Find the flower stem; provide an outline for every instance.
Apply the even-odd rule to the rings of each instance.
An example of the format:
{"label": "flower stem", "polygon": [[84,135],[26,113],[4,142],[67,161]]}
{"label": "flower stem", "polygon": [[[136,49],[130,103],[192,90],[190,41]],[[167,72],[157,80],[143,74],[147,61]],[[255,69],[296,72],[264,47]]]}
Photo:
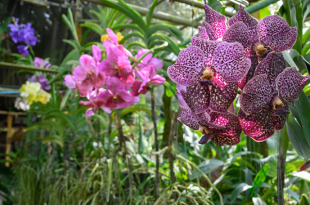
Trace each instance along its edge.
{"label": "flower stem", "polygon": [[[156,115],[155,110],[155,102],[154,87],[152,87],[151,92],[151,101],[152,115],[152,119],[154,127],[155,145],[155,149],[157,153],[159,150],[159,145],[157,131]],[[156,155],[156,163],[155,180],[155,201],[158,197],[158,193],[159,177],[159,155]]]}

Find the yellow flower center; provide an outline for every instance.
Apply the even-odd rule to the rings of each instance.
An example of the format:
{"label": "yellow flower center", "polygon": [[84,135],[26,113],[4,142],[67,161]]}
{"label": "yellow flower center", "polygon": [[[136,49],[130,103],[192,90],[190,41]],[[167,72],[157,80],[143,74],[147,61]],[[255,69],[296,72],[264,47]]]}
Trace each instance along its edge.
{"label": "yellow flower center", "polygon": [[268,50],[260,43],[257,43],[256,45],[255,43],[254,50],[255,51],[257,56],[263,55],[262,54],[266,51]]}
{"label": "yellow flower center", "polygon": [[281,100],[277,95],[273,100],[272,103],[273,110],[282,109],[284,106],[283,102]]}
{"label": "yellow flower center", "polygon": [[203,72],[202,77],[201,75],[201,79],[205,79],[210,80],[212,81],[214,78],[213,72],[211,68],[210,67],[206,67],[204,71]]}

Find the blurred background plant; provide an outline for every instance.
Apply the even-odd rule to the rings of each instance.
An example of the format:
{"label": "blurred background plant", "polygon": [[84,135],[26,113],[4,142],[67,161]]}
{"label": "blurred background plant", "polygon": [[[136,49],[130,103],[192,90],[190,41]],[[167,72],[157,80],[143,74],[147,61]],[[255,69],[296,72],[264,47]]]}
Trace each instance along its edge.
{"label": "blurred background plant", "polygon": [[[143,2],[131,1],[92,0],[83,2],[77,1],[72,9],[60,9],[57,14],[62,14],[62,19],[65,24],[60,27],[67,30],[66,36],[59,35],[61,41],[54,45],[54,52],[43,52],[42,45],[47,40],[32,21],[39,41],[27,57],[18,54],[8,34],[11,18],[1,17],[0,60],[35,68],[34,59],[36,55],[50,61],[52,66],[39,71],[24,67],[14,74],[23,76],[19,86],[32,75],[42,71],[49,81],[51,100],[45,104],[34,101],[23,120],[26,130],[23,146],[17,146],[2,159],[0,165],[0,200],[4,204],[147,204],[281,204],[278,192],[283,189],[284,204],[309,204],[309,189],[310,175],[308,171],[310,152],[310,85],[306,86],[297,101],[290,105],[290,112],[285,128],[263,143],[257,143],[242,133],[240,144],[233,146],[219,146],[212,142],[202,146],[197,143],[202,134],[178,123],[179,109],[175,85],[167,76],[166,70],[176,59],[177,54],[190,43],[189,38],[198,33],[197,26],[203,17],[204,11],[198,7],[204,3],[197,1],[183,1],[191,3],[182,4],[177,1],[146,1],[142,10]],[[71,73],[78,63],[81,54],[91,54],[91,45],[97,45],[103,50],[101,39],[106,33],[106,28],[111,28],[115,33],[119,32],[124,37],[119,41],[135,55],[140,48],[151,49],[165,42],[169,45],[152,53],[164,63],[164,70],[157,72],[166,78],[164,85],[154,87],[145,96],[141,95],[139,103],[111,114],[99,112],[90,118],[84,118],[86,108],[78,103],[82,100],[75,90],[67,89],[63,82],[64,75]],[[284,17],[290,25],[298,27],[298,37],[293,49],[283,54],[289,66],[298,67],[302,74],[307,75],[310,68],[310,26],[309,21],[310,5],[309,0],[264,1],[256,3],[244,1],[215,1],[207,1],[212,8],[230,17],[241,3],[255,17],[259,19],[274,13]],[[157,19],[162,14],[156,10],[161,10],[174,15],[180,14],[185,17],[179,19],[183,26]],[[127,152],[120,146],[119,137],[119,122],[126,141]],[[34,1],[24,1],[23,6],[33,5]],[[82,7],[85,12],[89,19],[82,19]],[[143,9],[149,9],[145,18],[141,14]],[[238,99],[235,103],[235,114],[239,110]],[[5,123],[1,123],[1,131],[5,133]],[[4,162],[9,162],[11,167],[4,166]],[[14,112],[14,108],[1,107]],[[55,48],[62,51],[57,54]]]}

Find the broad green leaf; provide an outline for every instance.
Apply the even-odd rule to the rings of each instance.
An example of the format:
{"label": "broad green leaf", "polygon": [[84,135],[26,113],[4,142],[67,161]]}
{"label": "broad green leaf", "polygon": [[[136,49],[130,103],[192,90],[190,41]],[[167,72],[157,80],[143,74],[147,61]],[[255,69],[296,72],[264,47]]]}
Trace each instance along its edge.
{"label": "broad green leaf", "polygon": [[301,197],[299,205],[310,205],[310,201],[308,196],[306,194],[302,194]]}
{"label": "broad green leaf", "polygon": [[308,42],[310,39],[310,28],[308,28],[308,29],[303,35],[302,39],[302,43],[304,44],[308,43]]}
{"label": "broad green leaf", "polygon": [[300,202],[300,198],[298,194],[290,189],[288,189],[288,193],[293,199],[297,201],[298,204]]}
{"label": "broad green leaf", "polygon": [[128,108],[122,109],[121,114],[120,112],[120,117],[122,117],[127,114],[133,112],[140,111],[144,111],[150,113],[151,113],[151,109],[150,105],[142,104],[136,104],[134,105],[133,105]]}
{"label": "broad green leaf", "polygon": [[107,160],[108,168],[107,184],[107,192],[106,190],[107,195],[106,202],[109,202],[110,194],[111,187],[113,179],[112,176],[113,163],[113,159],[109,159]]}
{"label": "broad green leaf", "polygon": [[296,67],[297,69],[298,70],[299,70],[297,66],[291,57],[288,51],[283,51],[282,53],[285,59],[291,67]]}
{"label": "broad green leaf", "polygon": [[234,190],[232,193],[231,198],[231,202],[234,203],[238,196],[243,192],[253,187],[245,183],[240,183]]}
{"label": "broad green leaf", "polygon": [[[214,159],[208,159],[198,165],[198,167],[203,173],[207,174],[218,167],[224,165],[224,162],[220,160]],[[190,175],[191,180],[193,180],[197,178],[197,177],[201,177],[202,176],[201,173],[197,172],[197,175],[196,175],[192,173],[192,175]]]}
{"label": "broad green leaf", "polygon": [[309,146],[310,146],[310,103],[305,93],[302,91],[299,96],[299,99],[295,101],[294,102],[295,108],[297,109],[303,131],[304,135],[305,136]]}
{"label": "broad green leaf", "polygon": [[252,200],[254,205],[264,205],[267,203],[264,203],[264,202],[261,198],[257,197],[253,197]]}
{"label": "broad green leaf", "polygon": [[252,188],[248,191],[250,191],[250,196],[254,196],[255,192],[259,189],[261,185],[265,180],[270,167],[269,164],[265,164],[263,168],[259,171],[254,180],[254,184]]}

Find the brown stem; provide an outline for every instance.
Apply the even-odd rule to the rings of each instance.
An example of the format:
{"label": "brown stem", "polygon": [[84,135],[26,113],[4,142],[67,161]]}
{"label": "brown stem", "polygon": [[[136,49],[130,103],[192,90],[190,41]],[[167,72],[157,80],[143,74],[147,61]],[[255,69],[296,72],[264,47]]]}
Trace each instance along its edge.
{"label": "brown stem", "polygon": [[[157,153],[159,150],[159,145],[157,131],[156,115],[155,110],[155,101],[154,90],[154,86],[151,90],[151,99],[152,115],[152,119],[154,127],[155,145],[155,149]],[[155,201],[158,197],[158,193],[159,177],[159,155],[156,155],[156,164],[155,181]]]}

